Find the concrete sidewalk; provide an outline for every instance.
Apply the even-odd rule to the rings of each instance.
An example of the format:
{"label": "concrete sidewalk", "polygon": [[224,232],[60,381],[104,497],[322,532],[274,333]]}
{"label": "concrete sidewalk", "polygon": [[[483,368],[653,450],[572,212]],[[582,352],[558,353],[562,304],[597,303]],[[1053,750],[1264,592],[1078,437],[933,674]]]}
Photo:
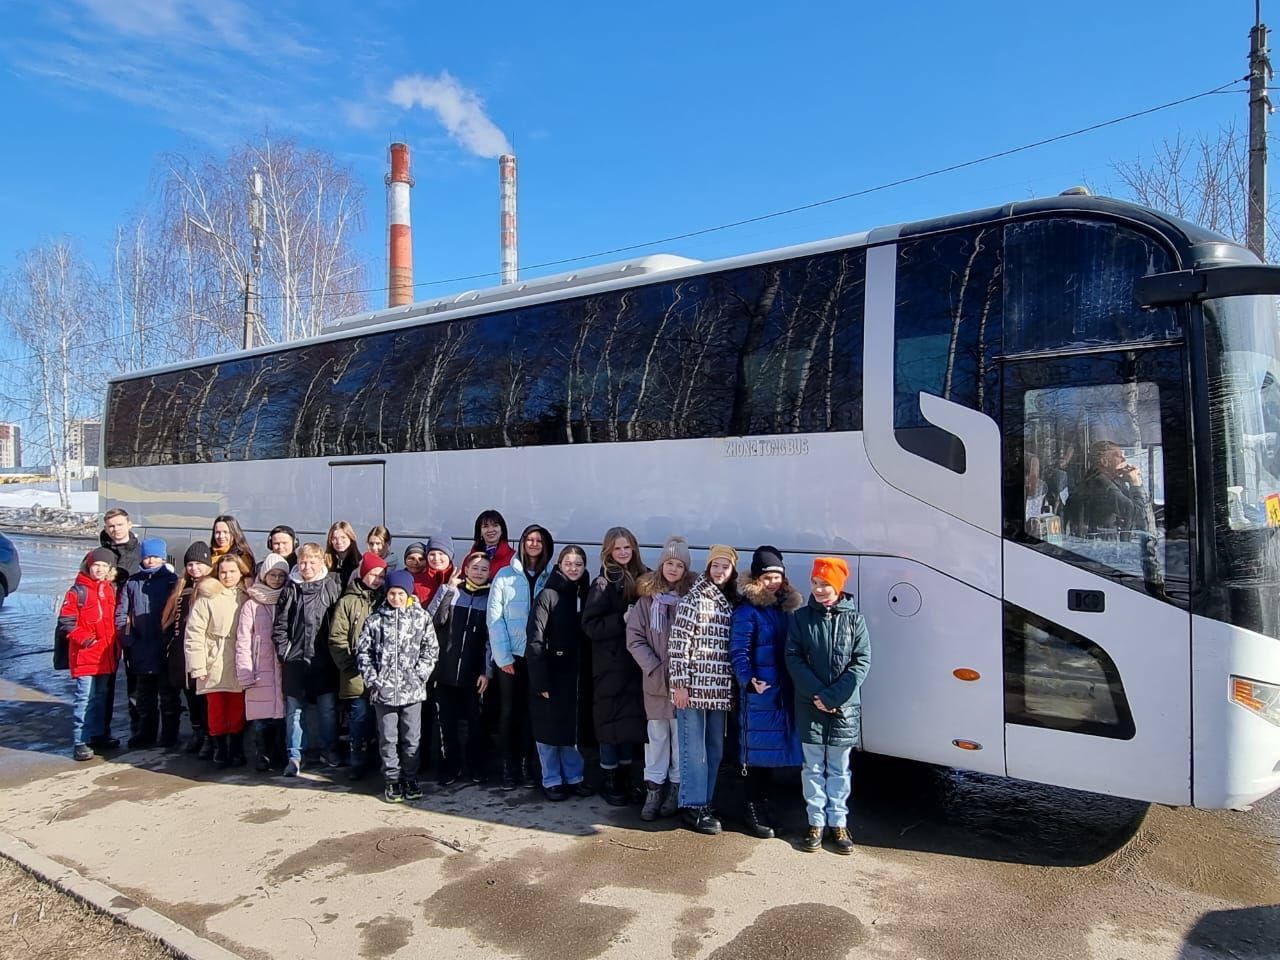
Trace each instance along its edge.
{"label": "concrete sidewalk", "polygon": [[[185,756],[144,750],[79,765],[47,755],[0,749],[0,828],[45,856],[119,892],[122,908],[141,905],[248,960],[329,957],[518,957],[527,960],[574,960],[672,957],[676,960],[837,960],[846,956],[942,960],[974,957],[1169,960],[1219,955],[1189,947],[1183,938],[1204,911],[1229,902],[1214,887],[1190,889],[1182,872],[1162,872],[1163,836],[1189,825],[1180,812],[1154,811],[1134,841],[1098,863],[1072,868],[992,861],[901,846],[913,825],[874,836],[851,857],[799,853],[787,838],[761,842],[732,831],[708,838],[675,828],[673,820],[643,825],[634,808],[613,809],[597,798],[551,804],[529,789],[508,793],[468,785],[433,791],[417,805],[384,805],[376,777],[353,789],[341,778],[310,774],[293,780],[247,772],[223,773]],[[1254,903],[1271,903],[1275,874],[1262,865],[1245,890]],[[798,805],[786,813],[792,833],[802,825]]]}
{"label": "concrete sidewalk", "polygon": [[[831,855],[802,856],[781,840],[762,843],[731,832],[716,838],[695,836],[665,821],[649,831],[632,809],[614,810],[598,799],[549,804],[529,790],[507,793],[470,786],[431,792],[417,805],[387,806],[373,795],[377,783],[361,784],[359,792],[323,775],[289,780],[243,772],[220,776],[194,760],[147,750],[84,765],[4,791],[0,804],[0,828],[56,861],[248,959],[329,956],[422,956],[427,942],[434,954],[583,960],[595,957],[706,956],[709,948],[743,936],[772,956],[779,937],[808,958],[838,957],[868,935],[860,916],[876,914],[865,900],[868,870],[883,882],[887,865]],[[742,941],[724,956],[756,956]]]}

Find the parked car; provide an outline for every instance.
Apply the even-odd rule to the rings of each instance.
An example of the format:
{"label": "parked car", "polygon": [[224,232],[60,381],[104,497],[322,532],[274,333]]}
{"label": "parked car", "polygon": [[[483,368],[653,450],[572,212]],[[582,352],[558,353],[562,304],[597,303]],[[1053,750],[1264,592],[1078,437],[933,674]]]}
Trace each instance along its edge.
{"label": "parked car", "polygon": [[17,590],[21,579],[21,570],[17,549],[9,538],[0,532],[0,606],[4,605],[5,598]]}

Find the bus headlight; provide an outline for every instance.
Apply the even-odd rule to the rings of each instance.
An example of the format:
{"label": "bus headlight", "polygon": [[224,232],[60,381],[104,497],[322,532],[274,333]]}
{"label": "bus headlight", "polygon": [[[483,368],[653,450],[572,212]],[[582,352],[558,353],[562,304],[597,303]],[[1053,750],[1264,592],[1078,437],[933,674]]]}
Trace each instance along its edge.
{"label": "bus headlight", "polygon": [[1280,727],[1280,685],[1260,681],[1231,675],[1230,700]]}

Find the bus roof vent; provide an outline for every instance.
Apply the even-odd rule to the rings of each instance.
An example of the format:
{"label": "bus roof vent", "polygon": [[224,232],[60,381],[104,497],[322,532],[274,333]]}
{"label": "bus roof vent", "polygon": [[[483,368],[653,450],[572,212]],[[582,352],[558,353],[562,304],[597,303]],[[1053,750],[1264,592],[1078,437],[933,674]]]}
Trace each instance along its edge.
{"label": "bus roof vent", "polygon": [[491,304],[622,279],[663,272],[697,264],[702,261],[669,254],[659,254],[622,262],[592,267],[516,283],[466,291],[446,297],[340,318],[324,326],[323,333],[331,333],[482,305]]}

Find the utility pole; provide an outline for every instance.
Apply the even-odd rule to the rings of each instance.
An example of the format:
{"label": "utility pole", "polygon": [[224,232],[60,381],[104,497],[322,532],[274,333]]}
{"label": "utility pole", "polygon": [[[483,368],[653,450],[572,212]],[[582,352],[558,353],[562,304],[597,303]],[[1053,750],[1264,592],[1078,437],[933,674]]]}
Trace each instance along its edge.
{"label": "utility pole", "polygon": [[1268,55],[1267,38],[1268,30],[1261,20],[1261,0],[1255,0],[1255,24],[1250,33],[1249,78],[1250,83],[1249,120],[1249,178],[1247,224],[1247,242],[1250,249],[1262,260],[1266,259],[1266,221],[1268,206],[1267,167],[1267,120],[1271,107],[1266,89],[1273,75]]}
{"label": "utility pole", "polygon": [[261,275],[261,251],[263,235],[265,231],[265,208],[263,200],[263,180],[261,174],[255,167],[250,176],[249,220],[252,237],[251,264],[246,276],[245,289],[243,347],[248,350],[253,347],[255,327],[258,321],[259,295],[259,286]]}

